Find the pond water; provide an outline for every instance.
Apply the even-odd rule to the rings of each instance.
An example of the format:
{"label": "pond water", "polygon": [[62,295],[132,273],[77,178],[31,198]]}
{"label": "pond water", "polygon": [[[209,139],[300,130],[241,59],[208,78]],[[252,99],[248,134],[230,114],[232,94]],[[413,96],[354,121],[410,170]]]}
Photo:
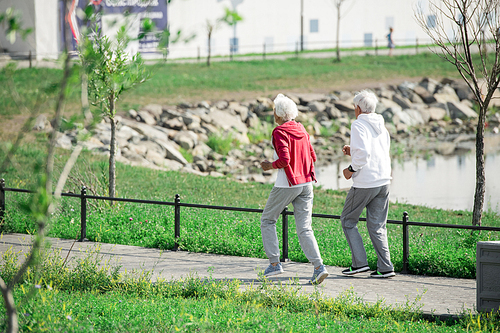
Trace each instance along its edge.
{"label": "pond water", "polygon": [[[390,189],[390,201],[395,202],[402,202],[436,208],[472,211],[475,191],[475,152],[463,155],[446,156],[436,155],[426,160],[420,158],[409,161],[400,162],[393,159],[392,166],[392,181]],[[490,209],[500,213],[500,152],[486,154],[485,165],[486,187],[485,195],[484,210]],[[350,158],[346,159],[326,167],[316,167],[318,184],[327,189],[343,189],[351,187],[352,181],[345,180],[341,171],[350,164]]]}

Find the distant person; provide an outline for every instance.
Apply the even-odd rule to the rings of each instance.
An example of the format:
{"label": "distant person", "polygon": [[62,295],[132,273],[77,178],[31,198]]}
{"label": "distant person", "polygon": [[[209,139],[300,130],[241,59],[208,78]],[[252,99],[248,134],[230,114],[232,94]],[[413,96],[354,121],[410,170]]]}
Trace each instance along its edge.
{"label": "distant person", "polygon": [[267,277],[283,273],[283,268],[279,261],[280,257],[279,245],[276,230],[276,221],[287,204],[293,203],[297,235],[302,249],[306,257],[314,266],[314,271],[310,283],[319,284],[327,277],[328,273],[323,263],[314,233],[312,229],[313,187],[312,182],[316,181],[314,167],[316,155],[304,126],[294,120],[298,114],[297,106],[291,99],[280,93],[274,100],[274,118],[278,126],[272,131],[272,143],[274,150],[274,162],[262,161],[261,166],[264,171],[278,169],[275,185],[271,191],[261,218],[261,230],[264,249],[270,262],[263,275]]}
{"label": "distant person", "polygon": [[394,44],[392,35],[393,33],[393,29],[391,26],[389,29],[389,34],[386,36],[388,40],[389,56],[392,56],[393,49],[395,48],[395,44]]}
{"label": "distant person", "polygon": [[368,232],[378,258],[377,265],[377,270],[369,276],[376,278],[387,278],[395,275],[393,265],[390,258],[386,226],[389,202],[389,185],[391,180],[390,141],[390,136],[384,124],[384,119],[381,115],[374,112],[378,101],[376,95],[366,90],[355,95],[354,100],[356,120],[351,125],[350,145],[345,145],[342,150],[345,155],[351,156],[351,165],[343,170],[344,177],[348,180],[352,178],[353,184],[347,195],[341,217],[342,227],[351,251],[352,259],[351,267],[341,271],[346,275],[352,275],[370,270],[362,238],[357,227],[360,215],[366,206],[366,220]]}

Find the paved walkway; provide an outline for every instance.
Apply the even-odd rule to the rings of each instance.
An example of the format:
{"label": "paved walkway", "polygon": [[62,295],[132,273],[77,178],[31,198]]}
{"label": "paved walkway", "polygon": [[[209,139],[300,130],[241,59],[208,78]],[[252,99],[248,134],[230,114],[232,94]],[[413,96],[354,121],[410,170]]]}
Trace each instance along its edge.
{"label": "paved walkway", "polygon": [[[412,303],[421,295],[421,299],[418,303],[424,313],[444,316],[460,314],[464,309],[474,310],[476,303],[476,280],[397,274],[395,278],[385,279],[370,278],[368,273],[362,273],[352,277],[347,277],[341,274],[342,267],[326,266],[330,275],[319,287],[325,296],[334,297],[350,288],[367,302],[375,302],[382,299],[388,304],[393,305]],[[111,263],[117,262],[128,271],[135,269],[154,270],[153,280],[160,276],[167,279],[176,279],[196,273],[200,277],[211,277],[217,279],[237,279],[246,285],[260,283],[256,273],[268,266],[268,261],[263,259],[194,253],[182,251],[176,252],[132,246],[117,245],[101,243],[100,253],[106,258],[111,259]],[[271,279],[285,282],[298,277],[300,287],[306,292],[312,292],[315,288],[307,283],[313,272],[311,264],[288,262],[284,264],[285,273]],[[88,242],[82,243],[62,239],[48,238],[53,248],[62,249],[61,254],[64,258],[73,245],[70,255],[71,259],[84,255],[87,249],[95,249],[99,243]],[[12,247],[17,251],[27,251],[31,243],[30,235],[21,234],[7,234],[0,238],[0,254]]]}

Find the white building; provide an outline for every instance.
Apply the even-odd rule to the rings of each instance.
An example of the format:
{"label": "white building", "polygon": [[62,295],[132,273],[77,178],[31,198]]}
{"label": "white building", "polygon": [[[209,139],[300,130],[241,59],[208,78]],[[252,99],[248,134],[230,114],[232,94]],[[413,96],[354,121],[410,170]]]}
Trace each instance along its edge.
{"label": "white building", "polygon": [[[171,45],[169,57],[173,58],[186,57],[196,57],[199,51],[202,57],[206,56],[208,43],[206,28],[207,19],[212,22],[224,15],[224,8],[235,10],[243,17],[243,21],[237,23],[236,30],[224,23],[212,35],[212,55],[228,55],[230,51],[230,40],[236,35],[239,54],[262,53],[265,43],[267,52],[295,51],[300,46],[301,36],[301,16],[303,21],[303,49],[315,49],[334,48],[336,39],[337,11],[333,0],[173,0],[168,9],[169,22],[172,31],[181,30],[184,35],[196,34],[196,38],[185,44],[181,42]],[[416,0],[386,0],[382,1],[364,0],[346,0],[341,7],[340,34],[339,32],[340,47],[387,46],[387,36],[390,26],[394,28],[393,39],[396,45],[416,44],[417,38],[420,44],[431,41],[415,20]],[[428,1],[419,1],[425,13]]]}
{"label": "white building", "polygon": [[[337,11],[333,0],[174,0],[168,5],[167,16],[171,31],[175,34],[179,29],[184,36],[195,34],[195,38],[186,43],[180,42],[170,45],[169,58],[206,57],[208,48],[207,35],[207,21],[214,23],[224,15],[225,8],[237,11],[244,19],[233,27],[222,22],[214,32],[211,39],[212,55],[229,55],[233,37],[237,41],[236,53],[243,54],[253,53],[272,52],[295,51],[303,46],[304,50],[334,48],[336,44]],[[415,16],[418,1],[425,15],[427,11],[427,0],[386,0],[382,1],[366,0],[345,0],[341,7],[341,14],[339,39],[341,47],[352,47],[375,46],[385,48],[387,44],[387,36],[390,26],[394,28],[393,39],[396,46],[429,43],[430,39],[416,21]],[[24,25],[35,29],[25,42],[19,38],[14,45],[10,44],[5,38],[5,31],[0,31],[0,46],[11,55],[34,53],[37,59],[57,58],[62,50],[61,26],[62,20],[60,12],[61,0],[1,0],[0,5],[0,12],[11,6],[21,11]],[[139,0],[99,0],[113,3],[118,2],[131,3]],[[427,15],[428,24],[432,25],[436,20]],[[88,3],[89,0],[73,0],[72,3]],[[301,20],[304,26],[301,31]]]}

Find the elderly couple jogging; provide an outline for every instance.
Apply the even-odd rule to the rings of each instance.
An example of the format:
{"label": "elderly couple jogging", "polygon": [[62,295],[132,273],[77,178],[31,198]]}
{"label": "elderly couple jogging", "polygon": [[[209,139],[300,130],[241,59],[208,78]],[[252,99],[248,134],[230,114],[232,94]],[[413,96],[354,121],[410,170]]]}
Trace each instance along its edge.
{"label": "elderly couple jogging", "polygon": [[[356,119],[351,125],[350,145],[345,145],[342,150],[345,155],[351,156],[351,165],[343,170],[344,178],[353,180],[353,184],[347,195],[341,217],[342,227],[351,251],[352,263],[350,267],[342,271],[345,276],[370,271],[362,238],[357,227],[360,215],[365,208],[368,232],[378,257],[377,269],[369,275],[376,278],[387,278],[395,275],[389,252],[386,227],[389,199],[389,186],[391,178],[391,170],[389,150],[390,146],[390,136],[385,127],[383,116],[375,113],[378,98],[370,91],[362,91],[353,98]],[[261,230],[264,249],[270,263],[264,272],[264,276],[268,277],[283,273],[276,227],[277,219],[285,207],[293,203],[297,235],[303,252],[314,268],[310,283],[315,285],[323,282],[328,275],[312,228],[313,184],[316,180],[314,166],[316,155],[304,126],[294,120],[298,114],[297,106],[289,97],[279,94],[274,101],[274,118],[277,125],[272,133],[272,145],[274,149],[273,163],[266,160],[260,163],[263,170],[278,169],[276,181],[270,193],[261,218]]]}

